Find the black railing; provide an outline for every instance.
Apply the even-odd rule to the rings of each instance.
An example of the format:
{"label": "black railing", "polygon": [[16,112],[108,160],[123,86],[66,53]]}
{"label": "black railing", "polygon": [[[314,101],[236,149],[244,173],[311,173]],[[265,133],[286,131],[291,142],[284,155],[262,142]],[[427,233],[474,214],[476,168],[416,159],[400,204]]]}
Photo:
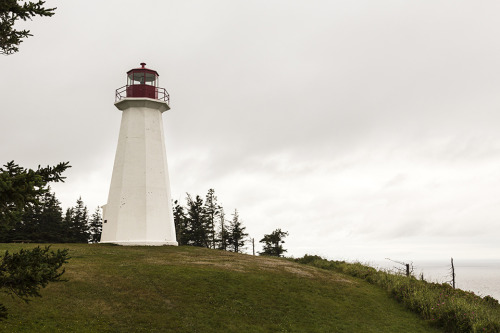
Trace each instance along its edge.
{"label": "black railing", "polygon": [[148,94],[146,95],[131,93],[132,90],[130,88],[138,86],[134,86],[126,85],[125,86],[118,88],[115,93],[115,102],[116,102],[128,97],[139,98],[145,97],[155,99],[166,102],[170,105],[170,98],[168,93],[165,88],[146,86],[146,87],[154,89],[154,97]]}

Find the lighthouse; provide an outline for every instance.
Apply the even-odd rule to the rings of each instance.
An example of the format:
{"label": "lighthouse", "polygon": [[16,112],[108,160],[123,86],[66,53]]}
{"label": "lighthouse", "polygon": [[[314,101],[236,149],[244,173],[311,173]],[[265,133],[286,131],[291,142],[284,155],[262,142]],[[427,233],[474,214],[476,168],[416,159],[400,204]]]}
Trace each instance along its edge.
{"label": "lighthouse", "polygon": [[159,87],[159,74],[154,70],[146,68],[146,64],[141,62],[141,67],[133,69],[127,72],[127,84],[116,90],[115,103],[116,108],[122,112],[121,124],[107,204],[103,206],[103,225],[101,239],[101,243],[112,243],[122,245],[177,245],[173,215],[162,118],[162,114],[170,109],[169,104],[169,95],[165,89]]}

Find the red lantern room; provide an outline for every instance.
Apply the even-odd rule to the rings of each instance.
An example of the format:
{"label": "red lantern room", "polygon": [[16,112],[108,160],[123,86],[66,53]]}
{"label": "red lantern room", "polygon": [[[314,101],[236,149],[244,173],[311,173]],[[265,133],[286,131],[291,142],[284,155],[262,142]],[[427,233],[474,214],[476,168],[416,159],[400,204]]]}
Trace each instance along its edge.
{"label": "red lantern room", "polygon": [[169,96],[166,90],[163,88],[158,87],[159,79],[159,74],[154,70],[146,68],[145,63],[141,63],[141,68],[136,68],[127,72],[127,85],[116,90],[116,102],[124,98],[148,98],[166,101],[168,104],[169,100]]}

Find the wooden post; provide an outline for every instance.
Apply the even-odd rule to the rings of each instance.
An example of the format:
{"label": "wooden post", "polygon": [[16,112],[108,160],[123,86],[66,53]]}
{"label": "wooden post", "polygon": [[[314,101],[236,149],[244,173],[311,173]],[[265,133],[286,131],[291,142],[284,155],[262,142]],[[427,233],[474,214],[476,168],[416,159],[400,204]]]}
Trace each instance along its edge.
{"label": "wooden post", "polygon": [[455,288],[455,274],[454,267],[453,258],[451,258],[451,262],[452,276],[452,286],[454,290]]}
{"label": "wooden post", "polygon": [[410,275],[410,264],[406,264],[406,276],[409,277]]}
{"label": "wooden post", "polygon": [[252,242],[253,256],[255,256],[255,249],[254,238],[252,238]]}

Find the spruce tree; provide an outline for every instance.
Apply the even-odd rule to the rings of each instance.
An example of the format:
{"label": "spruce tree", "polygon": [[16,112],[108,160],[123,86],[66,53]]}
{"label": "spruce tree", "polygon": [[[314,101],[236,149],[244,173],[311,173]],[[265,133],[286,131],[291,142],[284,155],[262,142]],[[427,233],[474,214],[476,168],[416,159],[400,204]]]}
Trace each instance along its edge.
{"label": "spruce tree", "polygon": [[284,252],[288,252],[282,246],[283,243],[285,243],[283,239],[288,236],[288,232],[281,231],[281,229],[276,229],[270,234],[266,234],[263,239],[260,240],[261,243],[264,243],[263,251],[258,254],[263,255],[275,256],[280,257]]}
{"label": "spruce tree", "polygon": [[185,214],[184,208],[179,204],[177,200],[175,200],[173,206],[173,211],[174,221],[176,233],[176,238],[179,245],[187,245],[189,238],[189,231],[187,223],[187,218]]}
{"label": "spruce tree", "polygon": [[48,8],[44,7],[45,1],[32,2],[32,1],[4,0],[0,2],[0,54],[8,55],[13,53],[18,52],[20,43],[22,43],[23,39],[33,35],[27,30],[18,30],[14,29],[17,20],[21,20],[25,21],[37,16],[53,16],[56,8]]}
{"label": "spruce tree", "polygon": [[242,247],[245,245],[246,239],[248,235],[245,231],[246,227],[243,226],[238,213],[237,209],[235,209],[232,220],[230,223],[228,233],[229,231],[229,247],[235,252],[240,252]]}
{"label": "spruce tree", "polygon": [[35,206],[40,204],[39,200],[47,193],[50,192],[48,185],[51,182],[63,182],[65,178],[62,174],[69,166],[68,162],[60,163],[54,167],[48,166],[42,169],[39,165],[38,170],[26,169],[11,161],[0,168],[0,234],[4,235],[16,226],[22,220],[25,210],[30,209]]}
{"label": "spruce tree", "polygon": [[89,221],[88,212],[87,208],[80,197],[76,202],[75,206],[67,210],[66,215],[64,220],[64,224],[69,228],[69,233],[68,237],[67,242],[78,243],[87,243],[89,239]]}
{"label": "spruce tree", "polygon": [[188,193],[187,198],[188,207],[187,211],[188,215],[187,221],[189,233],[188,240],[189,245],[204,247],[209,247],[209,243],[206,216],[204,213],[203,201],[198,194],[194,200]]}
{"label": "spruce tree", "polygon": [[63,219],[62,237],[63,237],[65,243],[70,243],[75,242],[72,234],[73,230],[72,226],[73,222],[73,208],[67,208]]}
{"label": "spruce tree", "polygon": [[[41,297],[40,293],[40,289],[46,287],[49,282],[54,282],[61,281],[61,276],[64,272],[64,269],[60,270],[62,266],[69,258],[67,249],[52,251],[49,252],[50,247],[41,248],[37,247],[29,250],[22,249],[17,253],[10,253],[6,251],[0,260],[0,289],[7,294],[18,297],[27,302],[30,297]],[[7,318],[7,308],[0,303],[0,320]]]}
{"label": "spruce tree", "polygon": [[4,242],[32,242],[39,241],[32,238],[40,231],[39,222],[39,218],[42,213],[42,204],[39,198],[37,198],[37,204],[27,205],[24,209],[21,217],[11,229],[1,234]]}
{"label": "spruce tree", "polygon": [[101,214],[101,210],[98,206],[92,215],[89,222],[89,243],[96,243],[100,242],[102,230],[102,226],[103,222]]}
{"label": "spruce tree", "polygon": [[226,225],[225,214],[223,208],[224,207],[219,206],[219,222],[218,243],[218,248],[222,250],[227,250],[228,248],[229,241],[230,237],[230,234],[228,230],[228,226]]}
{"label": "spruce tree", "polygon": [[43,206],[42,211],[38,219],[38,224],[40,228],[38,235],[38,242],[43,242],[52,243],[61,242],[63,233],[62,226],[63,228],[62,222],[63,221],[61,204],[54,194],[49,192],[44,197],[42,201]]}
{"label": "spruce tree", "polygon": [[204,209],[205,221],[206,219],[207,236],[209,239],[211,249],[215,249],[216,245],[216,238],[215,225],[217,216],[220,214],[220,209],[217,203],[217,198],[214,194],[214,189],[209,189],[205,200]]}
{"label": "spruce tree", "polygon": [[[12,161],[6,164],[4,168],[0,168],[0,236],[12,232],[17,225],[22,222],[23,216],[36,206],[41,205],[40,200],[42,196],[50,192],[47,183],[63,181],[62,173],[69,167],[68,163],[61,163],[54,167],[38,168],[37,170],[27,169],[21,167]],[[0,260],[0,289],[12,295],[18,295],[24,299],[34,296],[40,296],[39,291],[40,287],[45,287],[48,283],[59,280],[62,273],[58,271],[67,259],[67,250],[58,250],[57,253],[49,252],[48,248],[42,249],[37,248],[29,250],[21,250],[17,253],[10,254],[6,252]],[[8,315],[4,305],[0,304],[0,320]]]}
{"label": "spruce tree", "polygon": [[37,243],[41,243],[62,242],[63,227],[62,224],[62,209],[58,200],[53,192],[47,192],[38,199],[38,205],[31,205],[25,209],[21,222],[16,227],[11,241],[29,241]]}

